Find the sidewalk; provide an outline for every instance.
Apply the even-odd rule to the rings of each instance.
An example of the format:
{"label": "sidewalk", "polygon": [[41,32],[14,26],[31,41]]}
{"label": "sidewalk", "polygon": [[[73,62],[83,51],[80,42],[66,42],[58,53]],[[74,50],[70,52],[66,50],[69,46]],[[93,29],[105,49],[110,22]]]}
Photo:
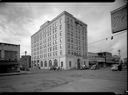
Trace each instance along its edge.
{"label": "sidewalk", "polygon": [[32,72],[28,71],[19,71],[21,72],[17,72],[7,73],[0,73],[0,76],[6,76],[17,75],[26,74],[30,74]]}
{"label": "sidewalk", "polygon": [[46,70],[36,69],[38,70],[34,69],[36,70],[24,71],[16,72],[4,73],[0,73],[0,77],[3,76],[7,76],[16,75],[29,74],[35,74],[43,72],[48,72],[50,70]]}

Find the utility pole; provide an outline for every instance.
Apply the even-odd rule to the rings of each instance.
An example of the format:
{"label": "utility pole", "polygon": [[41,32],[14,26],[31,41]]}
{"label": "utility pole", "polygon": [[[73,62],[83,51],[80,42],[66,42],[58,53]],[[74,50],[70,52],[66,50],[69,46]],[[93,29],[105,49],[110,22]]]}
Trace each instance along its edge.
{"label": "utility pole", "polygon": [[119,56],[119,64],[121,60],[121,55],[120,54],[121,50],[118,50]]}
{"label": "utility pole", "polygon": [[121,57],[120,54],[121,50],[118,50],[119,56],[120,57]]}
{"label": "utility pole", "polygon": [[27,53],[27,52],[26,50],[25,53],[25,57]]}
{"label": "utility pole", "polygon": [[105,68],[106,62],[106,53],[104,52],[105,63],[104,66]]}

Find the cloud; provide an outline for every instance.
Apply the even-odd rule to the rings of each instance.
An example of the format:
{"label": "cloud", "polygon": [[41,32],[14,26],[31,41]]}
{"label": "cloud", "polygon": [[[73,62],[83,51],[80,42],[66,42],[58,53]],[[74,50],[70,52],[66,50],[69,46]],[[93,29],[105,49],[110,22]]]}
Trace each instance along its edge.
{"label": "cloud", "polygon": [[[32,13],[30,9],[26,7],[26,8],[22,6],[16,6],[8,4],[5,3],[5,4],[1,6],[0,4],[0,42],[10,43],[15,44],[20,44],[21,46],[21,48],[25,46],[25,44],[27,44],[27,45],[30,44],[30,40],[29,37],[30,39],[31,32],[27,30],[26,26],[31,22],[32,22],[33,17]],[[26,38],[26,40],[22,40],[25,38]],[[29,47],[30,49],[30,46],[26,46]],[[22,48],[21,51],[23,51]],[[24,44],[22,43],[26,43]],[[29,41],[28,40],[29,38]]]}
{"label": "cloud", "polygon": [[[53,19],[62,12],[65,11],[69,12],[70,13],[75,17],[87,24],[88,26],[87,31],[88,29],[88,43],[99,40],[106,37],[113,35],[111,32],[111,26],[110,11],[114,9],[115,9],[123,4],[118,1],[119,2],[111,3],[65,3],[4,3],[0,5],[0,41],[3,42],[16,43],[21,45],[21,54],[24,54],[25,49],[27,52],[28,50],[28,54],[31,54],[31,35],[38,31],[41,25],[47,21],[47,20],[51,20]],[[126,46],[121,44],[124,43],[121,41],[117,42],[116,37],[112,42],[111,40],[105,41],[105,40],[98,43],[92,45],[88,50],[91,51],[95,51],[105,50],[105,49],[109,51],[115,52],[117,48],[119,48],[121,45],[123,49]],[[125,48],[122,52],[126,51],[126,49]],[[110,48],[111,49],[106,49],[106,48]]]}
{"label": "cloud", "polygon": [[[4,6],[4,7],[0,9],[0,14],[1,12],[0,17],[0,24],[2,28],[3,26],[3,30],[0,31],[3,31],[12,35],[18,36],[22,36],[29,35],[29,32],[25,31],[25,27],[22,26],[26,24],[27,24],[28,20],[29,22],[31,17],[30,16],[29,10],[28,12],[27,10],[22,8],[23,7],[19,7],[7,6],[8,5]],[[9,31],[4,31],[7,30]]]}

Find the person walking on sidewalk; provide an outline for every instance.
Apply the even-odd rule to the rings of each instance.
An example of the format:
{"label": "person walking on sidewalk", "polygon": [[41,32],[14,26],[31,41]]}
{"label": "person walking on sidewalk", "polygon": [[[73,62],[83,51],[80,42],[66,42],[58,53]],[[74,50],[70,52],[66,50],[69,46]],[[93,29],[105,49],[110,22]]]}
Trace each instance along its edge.
{"label": "person walking on sidewalk", "polygon": [[122,67],[123,61],[120,59],[118,67],[119,72],[120,71],[122,71]]}

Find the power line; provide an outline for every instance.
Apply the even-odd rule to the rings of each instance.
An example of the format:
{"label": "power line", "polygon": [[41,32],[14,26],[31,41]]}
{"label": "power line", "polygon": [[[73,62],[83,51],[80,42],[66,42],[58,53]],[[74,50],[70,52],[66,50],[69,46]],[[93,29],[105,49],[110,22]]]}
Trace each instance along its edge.
{"label": "power line", "polygon": [[[100,47],[90,45],[92,46],[90,47],[94,47],[97,49],[93,51],[97,52],[102,51],[112,51],[114,49],[111,48],[113,44],[108,47],[104,49],[100,49]],[[96,41],[95,41],[90,44],[95,43],[105,40],[105,39],[108,40],[108,38],[111,38],[112,41],[114,38],[114,36],[117,36],[126,32],[123,31],[117,34],[112,36],[107,36],[109,37]],[[98,48],[96,48],[96,47],[97,47]]]}
{"label": "power line", "polygon": [[114,38],[114,36],[115,36],[125,33],[123,30],[122,32],[120,32],[117,34],[112,36],[109,36],[105,38],[92,42],[87,45],[91,45],[91,44],[99,42],[104,40],[108,40],[110,37],[112,41]]}

